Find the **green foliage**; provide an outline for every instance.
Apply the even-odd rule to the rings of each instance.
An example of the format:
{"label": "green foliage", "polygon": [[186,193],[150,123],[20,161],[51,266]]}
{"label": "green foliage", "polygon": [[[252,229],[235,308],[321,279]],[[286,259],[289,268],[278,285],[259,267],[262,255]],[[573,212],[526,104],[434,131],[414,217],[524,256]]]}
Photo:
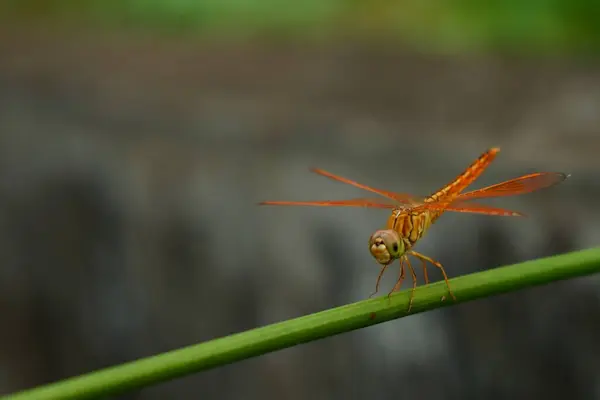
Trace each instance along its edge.
{"label": "green foliage", "polygon": [[[389,299],[385,296],[359,302],[247,331],[80,376],[1,398],[3,399],[26,400],[90,399],[125,392],[245,359],[299,344],[346,332],[406,316],[410,289],[392,295]],[[489,270],[452,279],[450,283],[459,303],[560,280],[600,272],[600,247]],[[452,300],[441,300],[448,295],[444,281],[417,288],[411,314],[418,313],[455,304]],[[402,325],[398,325],[398,330],[402,332]]]}
{"label": "green foliage", "polygon": [[277,0],[89,0],[75,1],[61,0],[4,0],[0,6],[0,22],[2,14],[11,20],[15,17],[66,16],[79,21],[97,20],[106,26],[118,26],[156,30],[164,32],[203,34],[240,37],[258,35],[270,37],[291,36],[303,39],[355,36],[385,40],[398,39],[416,46],[435,47],[443,50],[494,49],[504,49],[551,52],[568,51],[598,51],[600,47],[600,1],[592,0],[492,0],[488,1],[462,0],[451,2],[439,0],[410,0],[399,2],[380,0],[365,1],[351,0],[307,0],[296,2]]}

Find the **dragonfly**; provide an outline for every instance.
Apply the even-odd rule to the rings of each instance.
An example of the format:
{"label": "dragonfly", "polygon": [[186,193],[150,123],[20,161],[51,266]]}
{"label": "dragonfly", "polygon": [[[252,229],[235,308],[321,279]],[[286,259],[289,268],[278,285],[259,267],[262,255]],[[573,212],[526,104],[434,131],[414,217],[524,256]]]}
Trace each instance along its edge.
{"label": "dragonfly", "polygon": [[399,276],[393,288],[388,294],[388,298],[394,291],[399,291],[405,278],[405,267],[410,271],[413,283],[409,300],[408,313],[412,307],[414,294],[417,284],[417,276],[408,256],[412,256],[421,261],[425,285],[429,284],[427,262],[441,271],[449,294],[456,302],[456,297],[452,290],[445,270],[441,263],[414,250],[416,243],[425,236],[431,226],[445,212],[456,212],[515,217],[524,216],[522,213],[473,202],[472,200],[519,195],[532,192],[553,186],[565,180],[569,175],[559,172],[538,172],[525,175],[472,191],[464,192],[484,171],[496,157],[500,150],[496,147],[488,150],[482,154],[468,167],[452,181],[434,193],[426,197],[420,197],[405,193],[398,193],[384,190],[365,185],[320,169],[312,168],[311,172],[358,188],[380,196],[377,198],[358,198],[346,200],[308,201],[263,201],[259,205],[294,206],[356,207],[387,209],[391,210],[385,229],[378,230],[371,235],[368,242],[370,253],[381,267],[375,286],[375,291],[370,297],[378,293],[381,279],[387,268],[397,259],[400,263]]}

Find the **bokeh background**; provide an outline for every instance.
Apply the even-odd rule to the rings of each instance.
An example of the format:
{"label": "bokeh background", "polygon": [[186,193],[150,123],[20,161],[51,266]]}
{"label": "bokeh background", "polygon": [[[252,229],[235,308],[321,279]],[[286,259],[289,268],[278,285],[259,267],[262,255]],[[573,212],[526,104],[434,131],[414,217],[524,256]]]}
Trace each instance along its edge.
{"label": "bokeh background", "polygon": [[[257,201],[352,198],[365,193],[307,172],[312,165],[384,189],[427,195],[449,181],[489,147],[500,146],[502,151],[476,187],[537,170],[557,170],[573,174],[565,184],[536,194],[490,202],[530,214],[525,220],[460,214],[443,216],[417,248],[442,262],[451,276],[597,245],[600,241],[599,175],[600,171],[600,6],[595,0],[499,1],[375,1],[177,0],[63,1],[5,0],[0,5],[0,393],[4,394],[236,332],[364,299],[372,292],[378,270],[366,247],[369,234],[384,225],[388,213],[377,209],[258,208]],[[600,399],[600,278],[591,276],[434,311],[282,351],[124,395],[119,399],[533,399]],[[392,287],[397,273],[390,271],[383,282],[383,293]]]}

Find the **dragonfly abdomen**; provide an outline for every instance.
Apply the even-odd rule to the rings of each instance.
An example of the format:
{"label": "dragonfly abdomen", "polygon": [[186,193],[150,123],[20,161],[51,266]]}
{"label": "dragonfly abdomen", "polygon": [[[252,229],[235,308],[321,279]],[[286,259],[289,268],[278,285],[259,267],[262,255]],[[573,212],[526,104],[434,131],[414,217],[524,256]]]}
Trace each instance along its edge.
{"label": "dragonfly abdomen", "polygon": [[457,195],[469,186],[472,182],[476,180],[487,167],[494,159],[496,155],[500,150],[499,148],[492,148],[485,152],[458,176],[451,182],[444,187],[433,194],[425,201],[428,202],[433,202],[442,199],[446,199]]}

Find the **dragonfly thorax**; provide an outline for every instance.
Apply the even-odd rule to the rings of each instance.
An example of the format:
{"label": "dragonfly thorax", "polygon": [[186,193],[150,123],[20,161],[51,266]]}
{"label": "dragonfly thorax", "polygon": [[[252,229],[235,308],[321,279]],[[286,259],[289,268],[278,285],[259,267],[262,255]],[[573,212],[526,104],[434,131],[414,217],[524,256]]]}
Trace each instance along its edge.
{"label": "dragonfly thorax", "polygon": [[369,240],[369,248],[370,252],[379,264],[386,265],[403,255],[405,251],[404,243],[397,232],[391,229],[387,229],[385,230],[379,230],[372,234]]}

